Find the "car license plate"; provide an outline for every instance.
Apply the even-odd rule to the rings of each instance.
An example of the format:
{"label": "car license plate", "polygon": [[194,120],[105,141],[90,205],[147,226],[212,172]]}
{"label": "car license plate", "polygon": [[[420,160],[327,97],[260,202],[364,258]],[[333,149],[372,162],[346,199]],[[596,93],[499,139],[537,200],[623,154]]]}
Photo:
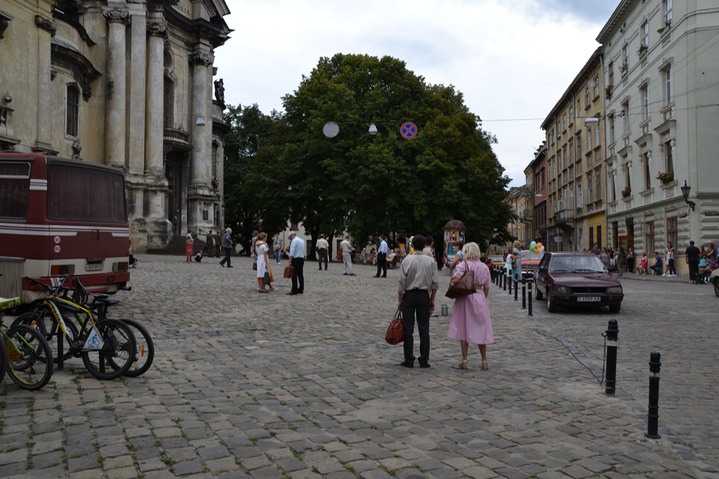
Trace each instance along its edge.
{"label": "car license plate", "polygon": [[102,271],[103,269],[103,263],[89,263],[91,264],[86,264],[85,269],[87,271]]}
{"label": "car license plate", "polygon": [[577,302],[599,302],[601,301],[601,297],[595,296],[581,296],[577,297]]}

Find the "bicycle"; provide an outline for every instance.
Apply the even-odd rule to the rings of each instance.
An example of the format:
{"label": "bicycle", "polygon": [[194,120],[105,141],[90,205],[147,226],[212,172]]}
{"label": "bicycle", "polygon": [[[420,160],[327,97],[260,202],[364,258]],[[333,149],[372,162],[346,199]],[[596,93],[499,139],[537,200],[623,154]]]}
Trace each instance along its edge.
{"label": "bicycle", "polygon": [[[123,375],[130,377],[137,377],[145,373],[152,365],[154,358],[154,343],[148,330],[140,323],[132,319],[120,318],[119,321],[121,321],[131,328],[135,337],[136,343],[136,354],[130,367]],[[95,313],[99,321],[104,321],[107,317],[107,312],[109,307],[119,303],[119,300],[111,299],[106,295],[93,295],[87,292],[79,279],[76,278],[72,295],[73,302],[82,304]],[[111,362],[113,368],[117,365]]]}
{"label": "bicycle", "polygon": [[[126,373],[133,364],[136,354],[136,340],[131,328],[123,322],[112,319],[97,320],[94,316],[93,311],[84,305],[75,302],[67,297],[69,289],[65,283],[70,276],[65,276],[54,285],[47,285],[32,278],[24,278],[44,290],[45,296],[30,303],[30,311],[18,316],[13,325],[23,324],[37,327],[49,342],[57,339],[57,350],[54,356],[59,370],[63,370],[63,362],[70,357],[81,357],[86,368],[91,375],[102,380],[116,379]],[[65,344],[68,348],[66,353],[62,352]]]}
{"label": "bicycle", "polygon": [[51,349],[44,336],[38,330],[26,325],[5,326],[1,321],[5,311],[20,305],[19,298],[6,299],[0,298],[0,353],[0,382],[6,373],[19,387],[28,390],[36,390],[45,386],[53,375],[53,361]]}

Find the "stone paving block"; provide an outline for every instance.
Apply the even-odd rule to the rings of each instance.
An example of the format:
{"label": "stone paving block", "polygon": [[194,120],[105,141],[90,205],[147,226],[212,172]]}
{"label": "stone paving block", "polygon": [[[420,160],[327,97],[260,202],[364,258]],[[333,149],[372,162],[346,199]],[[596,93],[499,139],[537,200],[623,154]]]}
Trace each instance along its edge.
{"label": "stone paving block", "polygon": [[210,472],[214,476],[221,472],[225,472],[240,469],[240,467],[235,460],[235,458],[227,456],[228,457],[220,457],[213,459],[205,460],[205,466]]}

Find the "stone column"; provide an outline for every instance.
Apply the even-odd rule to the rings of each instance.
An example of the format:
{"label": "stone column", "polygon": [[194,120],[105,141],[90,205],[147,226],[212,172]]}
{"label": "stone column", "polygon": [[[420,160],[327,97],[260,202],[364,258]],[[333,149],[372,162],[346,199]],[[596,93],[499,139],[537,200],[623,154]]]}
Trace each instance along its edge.
{"label": "stone column", "polygon": [[145,147],[145,174],[157,177],[164,177],[163,164],[163,125],[164,103],[164,43],[167,33],[167,25],[163,18],[150,18],[147,25],[148,42],[148,66],[147,85],[145,131],[146,140]]}
{"label": "stone column", "polygon": [[196,191],[203,186],[207,189],[210,183],[212,124],[212,119],[209,107],[212,99],[210,85],[213,59],[210,53],[200,47],[191,55],[190,60],[193,66],[192,107],[191,125],[192,131],[192,149],[190,188]]}
{"label": "stone column", "polygon": [[132,17],[132,22],[130,28],[130,69],[128,98],[130,110],[128,114],[128,172],[133,182],[144,173],[145,138],[145,108],[147,65],[147,21],[145,15],[140,15],[136,12]]}
{"label": "stone column", "polygon": [[49,105],[51,105],[52,96],[51,85],[51,42],[50,38],[55,36],[56,28],[54,22],[37,14],[35,18],[35,23],[38,28],[37,101],[38,99],[36,140],[33,146],[33,151],[40,151],[56,153],[58,151],[53,148],[51,142],[52,120],[53,116],[49,112]]}
{"label": "stone column", "polygon": [[126,38],[126,27],[130,21],[129,11],[125,9],[108,9],[103,12],[108,22],[107,78],[106,91],[106,133],[105,142],[106,164],[125,168],[126,124]]}

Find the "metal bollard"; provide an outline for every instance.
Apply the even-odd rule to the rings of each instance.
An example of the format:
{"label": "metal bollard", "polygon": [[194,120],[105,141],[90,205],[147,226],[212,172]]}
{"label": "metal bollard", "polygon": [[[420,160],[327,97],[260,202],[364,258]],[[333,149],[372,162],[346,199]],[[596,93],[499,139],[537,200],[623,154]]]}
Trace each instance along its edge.
{"label": "metal bollard", "polygon": [[526,282],[525,278],[522,278],[522,309],[526,309]]}
{"label": "metal bollard", "polygon": [[512,276],[508,276],[507,280],[508,284],[508,293],[511,297],[512,291],[512,286],[513,280]]}
{"label": "metal bollard", "polygon": [[533,316],[532,309],[532,285],[533,281],[531,280],[529,281],[528,282],[528,289],[527,304],[528,316]]}
{"label": "metal bollard", "polygon": [[659,374],[661,366],[660,357],[660,353],[656,352],[652,352],[650,355],[650,371],[653,375],[649,379],[649,394],[648,417],[648,425],[646,437],[654,439],[660,438],[658,431],[658,420],[659,384]]}
{"label": "metal bollard", "polygon": [[513,282],[514,283],[513,288],[514,286],[514,301],[518,301],[518,280],[516,277]]}
{"label": "metal bollard", "polygon": [[605,333],[606,365],[605,394],[611,395],[615,394],[616,378],[617,342],[618,342],[618,324],[616,320],[609,320],[607,329]]}

